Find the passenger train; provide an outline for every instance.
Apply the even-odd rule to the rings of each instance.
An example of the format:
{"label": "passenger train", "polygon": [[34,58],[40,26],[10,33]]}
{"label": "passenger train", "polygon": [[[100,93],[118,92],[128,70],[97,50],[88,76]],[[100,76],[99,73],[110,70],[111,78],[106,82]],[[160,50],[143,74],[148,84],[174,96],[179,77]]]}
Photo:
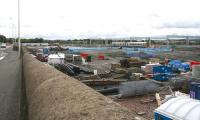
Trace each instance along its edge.
{"label": "passenger train", "polygon": [[112,47],[147,47],[147,42],[112,42]]}

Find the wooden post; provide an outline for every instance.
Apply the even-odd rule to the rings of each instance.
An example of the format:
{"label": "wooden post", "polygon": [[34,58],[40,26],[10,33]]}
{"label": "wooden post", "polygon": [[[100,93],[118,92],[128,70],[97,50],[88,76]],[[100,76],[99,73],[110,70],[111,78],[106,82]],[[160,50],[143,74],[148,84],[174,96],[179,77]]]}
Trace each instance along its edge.
{"label": "wooden post", "polygon": [[156,93],[155,95],[158,106],[162,105],[161,104],[161,101],[159,93]]}

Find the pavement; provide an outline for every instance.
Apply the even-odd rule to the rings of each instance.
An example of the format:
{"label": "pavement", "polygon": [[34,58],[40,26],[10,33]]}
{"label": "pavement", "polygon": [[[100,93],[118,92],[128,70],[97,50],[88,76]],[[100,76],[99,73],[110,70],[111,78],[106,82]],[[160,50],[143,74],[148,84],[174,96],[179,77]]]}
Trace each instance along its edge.
{"label": "pavement", "polygon": [[7,54],[4,59],[0,60],[0,120],[19,120],[20,114],[20,97],[21,79],[21,74],[20,59],[19,59],[17,51],[12,51],[12,48],[9,48],[3,51],[6,53],[8,53]]}

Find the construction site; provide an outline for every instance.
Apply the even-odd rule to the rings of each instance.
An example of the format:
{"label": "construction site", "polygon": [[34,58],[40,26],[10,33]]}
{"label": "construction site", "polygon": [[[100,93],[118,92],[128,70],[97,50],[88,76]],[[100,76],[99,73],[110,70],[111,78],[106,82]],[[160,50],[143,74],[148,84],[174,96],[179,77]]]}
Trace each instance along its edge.
{"label": "construction site", "polygon": [[[134,119],[141,120],[145,119],[150,120],[154,119],[157,120],[165,120],[166,116],[171,120],[180,117],[177,113],[164,111],[163,106],[171,100],[176,99],[186,98],[190,100],[198,100],[200,99],[198,86],[200,74],[200,45],[182,45],[174,47],[167,45],[163,45],[151,47],[147,47],[145,42],[113,42],[112,46],[108,47],[84,47],[60,46],[33,46],[29,45],[24,47],[24,49],[36,59],[46,66],[51,67],[63,73],[67,76],[77,80],[109,99],[119,104],[134,115]],[[33,65],[29,65],[24,68],[29,76],[32,73],[37,72],[33,76],[37,77],[41,72],[48,76],[54,76],[52,79],[59,79],[59,74],[57,78],[53,75],[53,70],[48,70],[36,68],[29,73],[29,69],[33,69]],[[34,84],[40,84],[32,82],[28,84],[28,95],[34,91],[32,91]],[[78,91],[82,89],[81,86],[73,88],[71,84],[70,88]],[[29,58],[25,58],[25,62],[29,63]],[[200,101],[196,101],[196,105],[200,105]],[[34,96],[28,96],[28,100]],[[186,116],[186,120],[188,115],[182,115],[181,117]],[[36,114],[32,110],[33,114],[31,117]],[[57,84],[55,80],[53,84]],[[200,109],[198,107],[194,111]],[[173,108],[178,110],[181,108]],[[80,97],[85,95],[83,93]],[[75,119],[79,119],[76,116]]]}
{"label": "construction site", "polygon": [[200,120],[200,18],[199,13],[200,9],[198,0],[92,0],[2,0],[0,10],[0,116],[0,120]]}

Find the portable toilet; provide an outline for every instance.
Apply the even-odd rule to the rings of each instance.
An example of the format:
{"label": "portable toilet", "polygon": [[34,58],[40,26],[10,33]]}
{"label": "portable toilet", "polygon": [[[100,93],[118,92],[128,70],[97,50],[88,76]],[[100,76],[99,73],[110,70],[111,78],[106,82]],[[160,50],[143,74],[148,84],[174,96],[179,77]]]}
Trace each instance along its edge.
{"label": "portable toilet", "polygon": [[49,53],[49,49],[47,48],[43,48],[43,55],[48,55]]}
{"label": "portable toilet", "polygon": [[193,99],[188,96],[184,95],[185,96],[181,96],[173,98],[169,100],[160,106],[154,111],[155,119],[156,120],[200,120],[200,101],[198,100]]}
{"label": "portable toilet", "polygon": [[191,82],[190,85],[190,96],[191,98],[200,100],[200,82]]}

